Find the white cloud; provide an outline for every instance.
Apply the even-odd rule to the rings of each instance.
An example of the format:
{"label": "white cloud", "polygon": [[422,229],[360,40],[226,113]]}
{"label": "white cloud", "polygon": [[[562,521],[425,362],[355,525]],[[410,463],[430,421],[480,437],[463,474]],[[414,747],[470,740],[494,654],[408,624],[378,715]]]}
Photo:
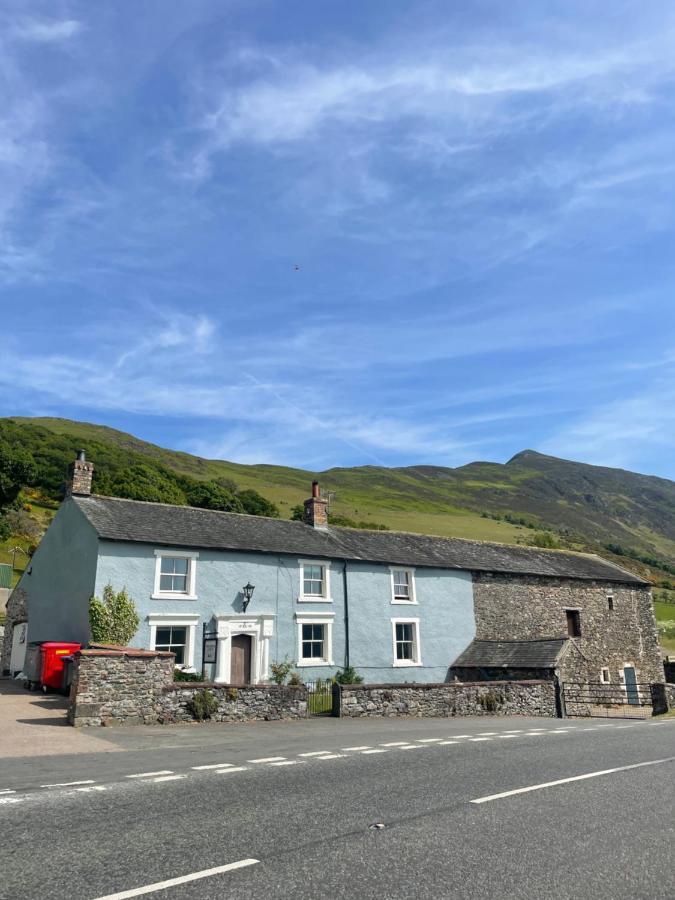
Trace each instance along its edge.
{"label": "white cloud", "polygon": [[35,19],[24,19],[16,24],[12,30],[13,34],[20,39],[37,43],[57,43],[69,40],[82,30],[82,23],[72,19],[57,20]]}

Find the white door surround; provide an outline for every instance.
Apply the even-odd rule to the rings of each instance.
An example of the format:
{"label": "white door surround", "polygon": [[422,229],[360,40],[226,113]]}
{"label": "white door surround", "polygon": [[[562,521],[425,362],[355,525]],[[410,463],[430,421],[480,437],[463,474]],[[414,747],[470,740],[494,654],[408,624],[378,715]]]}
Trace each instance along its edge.
{"label": "white door surround", "polygon": [[218,642],[218,653],[215,680],[218,683],[231,683],[231,638],[239,634],[246,634],[252,638],[251,657],[251,684],[257,684],[267,680],[269,668],[269,645],[274,632],[274,614],[253,615],[238,614],[216,615]]}

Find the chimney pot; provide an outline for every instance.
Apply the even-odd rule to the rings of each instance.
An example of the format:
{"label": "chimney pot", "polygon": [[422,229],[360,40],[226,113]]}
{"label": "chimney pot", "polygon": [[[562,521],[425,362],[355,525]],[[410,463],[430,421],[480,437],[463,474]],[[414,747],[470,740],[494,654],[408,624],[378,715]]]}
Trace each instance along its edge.
{"label": "chimney pot", "polygon": [[319,482],[315,480],[312,483],[312,496],[304,502],[304,514],[303,521],[307,524],[318,529],[326,529],[328,525],[327,514],[327,501],[321,498],[319,486]]}
{"label": "chimney pot", "polygon": [[73,496],[87,496],[91,494],[92,479],[94,467],[92,463],[86,460],[85,450],[79,449],[76,458],[69,466],[66,487],[66,497]]}

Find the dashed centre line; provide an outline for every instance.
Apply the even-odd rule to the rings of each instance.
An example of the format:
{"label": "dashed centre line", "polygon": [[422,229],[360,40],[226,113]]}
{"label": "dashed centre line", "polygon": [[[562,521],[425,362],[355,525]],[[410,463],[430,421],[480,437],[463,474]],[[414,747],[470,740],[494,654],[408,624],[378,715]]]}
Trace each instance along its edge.
{"label": "dashed centre line", "polygon": [[173,774],[169,775],[165,775],[153,778],[151,780],[152,783],[158,783],[179,780],[181,780],[187,777],[185,774]]}
{"label": "dashed centre line", "polygon": [[418,744],[419,743],[434,743],[439,742],[443,739],[441,738],[427,738],[423,739],[417,739]]}
{"label": "dashed centre line", "polygon": [[488,741],[491,739],[487,737],[473,737],[475,738],[470,738],[470,742],[481,742]]}
{"label": "dashed centre line", "polygon": [[248,767],[242,766],[237,767],[233,766],[233,767],[215,770],[213,774],[219,774],[217,775],[226,774],[231,774],[239,772],[248,771]]}
{"label": "dashed centre line", "polygon": [[317,757],[332,753],[332,751],[328,750],[323,750],[319,751],[314,751],[297,754],[301,757]]}
{"label": "dashed centre line", "polygon": [[53,788],[68,787],[82,785],[89,785],[94,784],[94,780],[90,779],[88,780],[82,780],[64,783],[57,783],[41,785],[41,787],[46,788]]}
{"label": "dashed centre line", "polygon": [[393,742],[382,743],[380,746],[385,747],[399,747],[406,746],[410,743],[406,741],[397,741]]}
{"label": "dashed centre line", "polygon": [[361,751],[363,755],[368,754],[376,754],[389,752],[386,749],[382,748],[372,748],[374,749],[369,749]]}
{"label": "dashed centre line", "polygon": [[249,762],[255,764],[259,764],[270,763],[284,760],[287,758],[282,756],[275,756],[271,757],[261,758],[246,760]]}
{"label": "dashed centre line", "polygon": [[159,771],[131,774],[124,777],[131,779],[144,778],[148,778],[174,774],[172,770],[159,770]]}
{"label": "dashed centre line", "polygon": [[190,767],[197,771],[206,770],[210,770],[224,768],[228,768],[234,765],[231,763],[217,763],[213,764],[210,764]]}
{"label": "dashed centre line", "polygon": [[351,751],[364,751],[372,748],[371,747],[370,745],[363,745],[361,746],[355,746],[344,748],[342,749],[346,752]]}

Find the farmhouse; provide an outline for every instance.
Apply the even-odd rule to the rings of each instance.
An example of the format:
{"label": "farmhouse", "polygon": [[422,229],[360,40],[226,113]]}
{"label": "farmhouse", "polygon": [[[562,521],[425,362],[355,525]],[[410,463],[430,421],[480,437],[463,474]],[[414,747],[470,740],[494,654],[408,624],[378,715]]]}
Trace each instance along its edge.
{"label": "farmhouse", "polygon": [[[91,495],[92,465],[81,451],[71,468],[66,497],[14,593],[9,608],[28,613],[28,641],[58,640],[89,641],[88,600],[110,584],[116,591],[125,587],[137,606],[142,621],[134,645],[175,652],[177,665],[199,671],[217,682],[242,684],[267,681],[272,663],[290,659],[305,680],[324,678],[351,664],[369,683],[436,682],[461,678],[522,677],[524,670],[552,670],[567,680],[620,683],[623,678],[645,682],[664,681],[649,585],[630,573],[595,556],[384,531],[366,531],[328,526],[325,502],[315,482],[300,522]],[[19,653],[11,653],[13,624],[10,614],[2,668],[21,668]]]}

